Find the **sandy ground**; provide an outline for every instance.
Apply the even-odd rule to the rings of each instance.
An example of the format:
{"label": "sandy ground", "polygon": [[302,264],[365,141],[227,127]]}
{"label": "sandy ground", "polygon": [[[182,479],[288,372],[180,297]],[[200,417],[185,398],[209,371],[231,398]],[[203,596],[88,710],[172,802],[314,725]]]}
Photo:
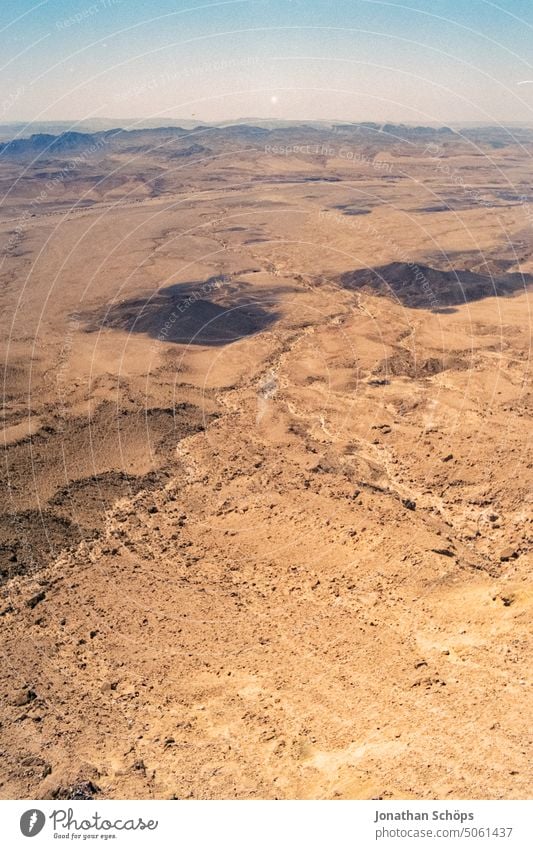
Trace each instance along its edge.
{"label": "sandy ground", "polygon": [[[533,253],[526,187],[528,162],[522,145],[495,149],[458,141],[432,156],[413,143],[391,149],[351,140],[359,158],[328,156],[271,152],[262,141],[214,136],[99,151],[46,187],[64,165],[13,159],[0,165],[4,199],[0,232],[5,248],[1,276],[2,353],[5,364],[2,484],[5,495],[0,524],[1,740],[0,795],[9,798],[524,798],[531,787],[527,700],[531,609],[531,399],[530,376]],[[281,142],[303,143],[296,130]]]}

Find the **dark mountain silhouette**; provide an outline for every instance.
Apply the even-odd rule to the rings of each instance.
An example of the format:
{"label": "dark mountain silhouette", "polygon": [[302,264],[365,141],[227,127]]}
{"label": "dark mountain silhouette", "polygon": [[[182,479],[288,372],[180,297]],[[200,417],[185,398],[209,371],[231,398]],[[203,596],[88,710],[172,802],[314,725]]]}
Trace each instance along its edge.
{"label": "dark mountain silhouette", "polygon": [[19,155],[24,154],[39,155],[45,152],[51,155],[78,152],[105,144],[108,133],[99,133],[91,134],[75,132],[67,132],[57,136],[46,134],[36,134],[24,139],[16,139],[0,145],[0,155]]}

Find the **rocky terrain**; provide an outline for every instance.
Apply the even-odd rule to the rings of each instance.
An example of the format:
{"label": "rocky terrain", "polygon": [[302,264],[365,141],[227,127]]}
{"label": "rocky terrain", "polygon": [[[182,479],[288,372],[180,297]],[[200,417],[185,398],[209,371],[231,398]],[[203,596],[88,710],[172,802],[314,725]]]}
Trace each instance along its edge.
{"label": "rocky terrain", "polygon": [[42,134],[5,144],[0,154],[3,395],[3,511],[0,517],[0,795],[7,798],[524,798],[531,785],[528,711],[532,493],[530,368],[533,257],[530,161],[533,136],[528,132],[364,126],[235,127]]}

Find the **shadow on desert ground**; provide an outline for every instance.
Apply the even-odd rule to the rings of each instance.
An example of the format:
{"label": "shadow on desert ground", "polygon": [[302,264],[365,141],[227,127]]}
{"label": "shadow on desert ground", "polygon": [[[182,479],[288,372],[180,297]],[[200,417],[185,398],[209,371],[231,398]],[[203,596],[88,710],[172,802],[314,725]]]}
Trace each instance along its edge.
{"label": "shadow on desert ground", "polygon": [[279,319],[279,312],[265,308],[264,304],[273,305],[273,297],[258,297],[257,292],[248,295],[242,288],[237,292],[225,293],[224,303],[218,303],[209,296],[219,287],[216,282],[208,281],[199,283],[175,284],[158,290],[153,294],[125,300],[109,304],[87,316],[86,332],[94,332],[100,329],[109,328],[145,335],[163,342],[212,346],[225,345],[260,332]]}
{"label": "shadow on desert ground", "polygon": [[526,291],[533,281],[533,276],[519,273],[508,273],[501,269],[494,273],[482,274],[466,269],[456,269],[444,270],[421,264],[404,262],[395,262],[382,266],[346,272],[340,276],[339,280],[344,289],[364,289],[371,292],[392,297],[404,306],[414,308],[430,309],[435,312],[444,313],[454,312],[453,307],[490,297],[507,296]]}

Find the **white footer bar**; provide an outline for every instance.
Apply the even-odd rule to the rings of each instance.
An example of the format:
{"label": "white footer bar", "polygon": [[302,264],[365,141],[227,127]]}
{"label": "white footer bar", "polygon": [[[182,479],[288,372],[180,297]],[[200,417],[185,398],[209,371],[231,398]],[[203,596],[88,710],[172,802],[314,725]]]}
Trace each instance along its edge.
{"label": "white footer bar", "polygon": [[290,849],[330,849],[365,849],[369,847],[420,849],[446,847],[525,847],[531,844],[531,801],[319,801],[44,801],[0,801],[1,826],[0,845],[7,847],[83,846],[114,847],[188,847],[196,849]]}

